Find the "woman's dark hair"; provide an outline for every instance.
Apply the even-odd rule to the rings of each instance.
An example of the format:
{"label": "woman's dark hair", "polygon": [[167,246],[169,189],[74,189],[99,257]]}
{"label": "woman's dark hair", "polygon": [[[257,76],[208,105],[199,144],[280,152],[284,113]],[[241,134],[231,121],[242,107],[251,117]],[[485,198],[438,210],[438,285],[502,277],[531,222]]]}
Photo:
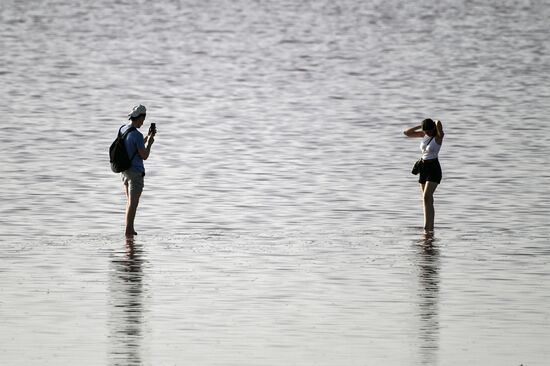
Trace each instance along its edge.
{"label": "woman's dark hair", "polygon": [[434,130],[436,129],[436,125],[434,121],[433,120],[428,118],[429,119],[424,119],[422,122],[422,129],[423,131],[430,130]]}

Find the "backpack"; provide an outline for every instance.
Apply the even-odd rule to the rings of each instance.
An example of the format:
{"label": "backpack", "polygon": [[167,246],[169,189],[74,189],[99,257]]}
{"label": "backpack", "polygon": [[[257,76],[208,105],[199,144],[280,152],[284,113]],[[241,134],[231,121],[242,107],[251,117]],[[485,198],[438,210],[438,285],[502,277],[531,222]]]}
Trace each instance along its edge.
{"label": "backpack", "polygon": [[125,146],[124,141],[127,135],[131,132],[136,130],[136,127],[131,127],[121,135],[122,126],[119,130],[116,138],[111,145],[109,150],[111,170],[115,173],[119,173],[124,171],[130,168],[132,164],[132,161],[136,154],[129,158],[128,153]]}

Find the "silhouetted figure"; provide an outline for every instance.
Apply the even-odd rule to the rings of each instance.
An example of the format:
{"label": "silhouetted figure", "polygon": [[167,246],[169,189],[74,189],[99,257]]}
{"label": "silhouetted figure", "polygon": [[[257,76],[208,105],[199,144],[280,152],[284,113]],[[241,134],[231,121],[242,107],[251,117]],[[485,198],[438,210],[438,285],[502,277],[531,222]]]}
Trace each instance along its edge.
{"label": "silhouetted figure", "polygon": [[422,154],[422,161],[420,165],[419,178],[422,193],[424,217],[424,229],[431,232],[434,228],[434,219],[435,215],[433,195],[442,178],[442,172],[438,157],[439,152],[442,144],[444,135],[442,123],[437,119],[435,123],[432,119],[424,119],[422,124],[404,131],[404,134],[409,137],[414,137],[423,138],[420,147]]}
{"label": "silhouetted figure", "polygon": [[141,132],[137,130],[142,127],[146,117],[146,108],[141,104],[133,107],[132,111],[128,114],[130,123],[121,127],[120,131],[122,134],[131,127],[137,128],[129,133],[124,141],[129,156],[132,160],[132,167],[121,173],[127,199],[126,213],[125,218],[125,233],[126,237],[132,237],[137,234],[134,228],[134,222],[139,201],[144,185],[145,170],[143,161],[149,157],[154,138],[155,131],[150,129],[148,135],[144,138]]}

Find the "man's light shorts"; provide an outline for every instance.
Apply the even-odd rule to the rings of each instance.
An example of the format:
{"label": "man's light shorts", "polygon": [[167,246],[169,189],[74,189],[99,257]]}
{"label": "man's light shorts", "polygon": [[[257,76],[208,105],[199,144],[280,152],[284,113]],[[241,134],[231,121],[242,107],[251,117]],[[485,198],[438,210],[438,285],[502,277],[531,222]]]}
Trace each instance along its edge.
{"label": "man's light shorts", "polygon": [[130,195],[134,195],[138,194],[138,195],[142,193],[144,185],[144,173],[136,171],[132,169],[125,170],[121,174],[122,180],[124,185],[128,186],[128,190]]}

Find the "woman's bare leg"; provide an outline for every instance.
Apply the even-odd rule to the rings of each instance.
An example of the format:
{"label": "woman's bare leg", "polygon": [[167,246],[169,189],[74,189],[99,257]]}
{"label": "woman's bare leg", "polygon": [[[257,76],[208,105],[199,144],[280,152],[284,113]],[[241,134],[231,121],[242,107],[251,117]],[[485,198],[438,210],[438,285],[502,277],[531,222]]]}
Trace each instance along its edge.
{"label": "woman's bare leg", "polygon": [[430,231],[434,229],[434,219],[435,215],[433,195],[439,183],[429,181],[421,185],[423,202],[424,218],[424,230]]}

